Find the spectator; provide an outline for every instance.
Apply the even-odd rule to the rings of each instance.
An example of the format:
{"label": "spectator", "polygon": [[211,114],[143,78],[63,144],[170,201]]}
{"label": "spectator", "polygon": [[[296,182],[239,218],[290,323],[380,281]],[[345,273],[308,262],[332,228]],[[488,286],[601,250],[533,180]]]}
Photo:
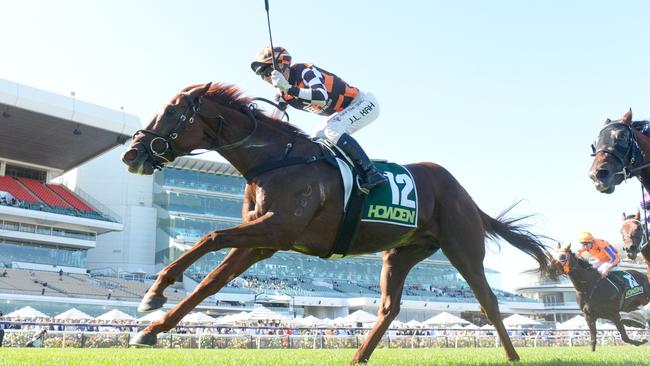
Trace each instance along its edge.
{"label": "spectator", "polygon": [[63,269],[60,269],[59,272],[59,280],[62,281],[63,277]]}
{"label": "spectator", "polygon": [[8,273],[6,269],[4,269],[2,275],[2,277],[7,277],[8,275]]}
{"label": "spectator", "polygon": [[110,301],[112,294],[113,290],[111,289],[113,288],[108,288],[107,300],[108,298]]}

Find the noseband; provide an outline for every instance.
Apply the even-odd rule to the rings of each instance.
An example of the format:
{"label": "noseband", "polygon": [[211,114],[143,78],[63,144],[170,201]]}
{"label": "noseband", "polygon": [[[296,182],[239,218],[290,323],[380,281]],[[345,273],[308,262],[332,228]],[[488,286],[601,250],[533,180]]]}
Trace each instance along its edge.
{"label": "noseband", "polygon": [[[187,128],[186,122],[191,126],[195,121],[195,116],[203,119],[208,117],[203,116],[200,111],[203,99],[191,99],[187,93],[181,93],[181,96],[189,103],[186,108],[178,117],[175,125],[166,136],[152,130],[142,129],[135,132],[132,138],[133,139],[140,133],[153,136],[148,145],[141,141],[134,145],[137,150],[144,151],[155,170],[161,170],[165,164],[180,156],[193,156],[203,154],[203,153],[180,152],[174,148],[172,142],[178,138],[180,132]],[[212,151],[220,151],[237,148],[245,143],[256,131],[258,126],[258,122],[252,111],[255,107],[252,104],[247,107],[242,108],[242,112],[247,115],[253,126],[249,134],[238,141],[233,143],[213,148]],[[213,139],[218,135],[226,121],[224,117],[220,114],[209,118],[218,119],[219,123],[216,134],[210,134]],[[163,156],[168,153],[172,156],[171,160]]]}
{"label": "noseband", "polygon": [[[640,147],[633,130],[629,125],[619,122],[612,122],[602,128],[595,144],[592,144],[592,157],[601,152],[605,152],[615,157],[622,164],[622,170],[615,174],[622,174],[625,179],[629,179],[638,171],[650,166],[650,164],[641,164],[644,160]],[[627,134],[627,138],[612,138],[609,134],[616,129],[624,129]]]}

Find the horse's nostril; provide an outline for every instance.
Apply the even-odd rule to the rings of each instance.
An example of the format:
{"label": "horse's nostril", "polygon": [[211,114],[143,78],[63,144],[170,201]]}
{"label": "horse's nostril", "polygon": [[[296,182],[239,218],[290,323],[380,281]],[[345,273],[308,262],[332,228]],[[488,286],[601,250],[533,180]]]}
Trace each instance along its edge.
{"label": "horse's nostril", "polygon": [[124,153],[123,158],[122,160],[127,163],[130,162],[132,162],[137,159],[138,155],[138,153],[137,149],[131,149]]}
{"label": "horse's nostril", "polygon": [[596,178],[601,180],[607,178],[609,175],[609,171],[604,169],[601,169],[597,171],[595,177],[596,175]]}

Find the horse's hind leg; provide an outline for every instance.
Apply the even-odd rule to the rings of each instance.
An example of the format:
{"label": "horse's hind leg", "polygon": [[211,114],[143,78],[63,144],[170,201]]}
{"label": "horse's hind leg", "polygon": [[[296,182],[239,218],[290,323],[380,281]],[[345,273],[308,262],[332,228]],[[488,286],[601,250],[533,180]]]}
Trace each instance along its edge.
{"label": "horse's hind leg", "polygon": [[648,341],[647,339],[643,339],[642,341],[633,340],[629,338],[626,332],[626,330],[621,320],[619,315],[618,317],[614,317],[612,320],[616,326],[621,336],[621,340],[622,340],[627,343],[637,346],[644,344]]}
{"label": "horse's hind leg", "polygon": [[253,264],[261,260],[271,257],[275,252],[275,250],[250,248],[240,249],[235,248],[231,250],[222,263],[205,277],[191,294],[179,303],[161,318],[151,324],[133,338],[130,343],[132,345],[151,345],[155,344],[155,338],[157,334],[171,329],[178,324],[179,321],[207,297],[217,292],[224,286],[234,278],[243,272]]}
{"label": "horse's hind leg", "polygon": [[450,261],[464,278],[470,287],[481,306],[481,310],[492,323],[498,335],[505,350],[508,361],[518,361],[519,357],[509,337],[505,327],[502,321],[497,299],[490,287],[485,275],[484,270],[483,262],[485,254],[484,239],[482,232],[479,235],[466,230],[464,234],[459,231],[452,241],[448,239],[442,246],[443,251]]}
{"label": "horse's hind leg", "polygon": [[433,254],[439,248],[418,246],[408,246],[389,250],[382,252],[383,262],[380,281],[381,295],[381,303],[378,313],[378,319],[362,345],[358,350],[351,361],[352,364],[363,362],[367,362],[370,356],[387,329],[398,314],[400,310],[400,301],[406,276],[412,267],[417,263]]}

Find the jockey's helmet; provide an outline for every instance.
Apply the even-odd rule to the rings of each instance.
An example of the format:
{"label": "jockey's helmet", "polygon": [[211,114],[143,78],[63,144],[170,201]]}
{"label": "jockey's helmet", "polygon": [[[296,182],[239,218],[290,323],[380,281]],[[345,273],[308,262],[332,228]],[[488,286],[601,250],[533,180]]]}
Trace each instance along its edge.
{"label": "jockey's helmet", "polygon": [[594,238],[592,234],[590,232],[584,231],[579,236],[578,241],[581,243],[589,243],[593,242]]}
{"label": "jockey's helmet", "polygon": [[272,71],[273,61],[273,57],[276,59],[278,66],[281,70],[284,69],[285,65],[291,65],[291,57],[289,53],[285,48],[280,46],[273,47],[273,56],[271,51],[271,47],[267,47],[260,51],[251,64],[251,68],[256,74],[261,75],[268,74]]}

